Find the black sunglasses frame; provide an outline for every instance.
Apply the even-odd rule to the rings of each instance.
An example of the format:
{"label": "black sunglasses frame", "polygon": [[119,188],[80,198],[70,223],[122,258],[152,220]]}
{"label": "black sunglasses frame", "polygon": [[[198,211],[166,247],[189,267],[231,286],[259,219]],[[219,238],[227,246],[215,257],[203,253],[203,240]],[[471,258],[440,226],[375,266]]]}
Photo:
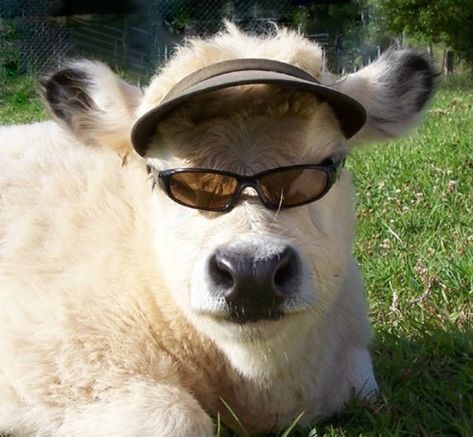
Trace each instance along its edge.
{"label": "black sunglasses frame", "polygon": [[[337,160],[329,159],[320,164],[314,165],[312,164],[302,165],[285,166],[267,170],[250,176],[241,175],[227,171],[202,168],[181,168],[169,169],[158,171],[153,168],[149,169],[155,179],[157,178],[161,186],[169,198],[181,205],[190,208],[204,211],[221,212],[228,212],[235,206],[243,190],[248,187],[253,188],[257,193],[261,202],[266,208],[274,210],[294,208],[300,206],[316,201],[326,195],[338,178],[340,173],[340,169],[344,164],[345,160]],[[237,186],[235,192],[229,196],[229,200],[222,208],[206,208],[187,204],[181,201],[174,196],[170,187],[171,179],[173,175],[181,173],[207,173],[233,177],[237,182]],[[286,170],[297,170],[299,169],[314,169],[325,172],[327,176],[327,182],[323,191],[316,196],[303,202],[291,205],[274,204],[267,199],[263,193],[259,179],[264,176]]]}

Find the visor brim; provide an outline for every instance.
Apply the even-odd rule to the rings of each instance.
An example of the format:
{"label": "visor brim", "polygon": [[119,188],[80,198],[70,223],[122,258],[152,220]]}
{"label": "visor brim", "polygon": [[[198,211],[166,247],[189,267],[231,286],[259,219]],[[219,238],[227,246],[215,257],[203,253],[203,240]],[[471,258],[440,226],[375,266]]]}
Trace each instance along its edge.
{"label": "visor brim", "polygon": [[169,98],[165,98],[163,102],[140,117],[132,127],[131,136],[132,143],[137,153],[144,157],[148,149],[150,140],[161,121],[179,106],[195,97],[217,90],[243,85],[258,84],[271,84],[283,86],[311,93],[329,104],[333,110],[340,124],[341,129],[347,139],[355,135],[365,124],[367,116],[365,109],[357,100],[332,88],[311,81],[274,71],[252,70],[245,70],[241,71],[233,71],[209,78],[191,86],[183,91],[177,93]]}

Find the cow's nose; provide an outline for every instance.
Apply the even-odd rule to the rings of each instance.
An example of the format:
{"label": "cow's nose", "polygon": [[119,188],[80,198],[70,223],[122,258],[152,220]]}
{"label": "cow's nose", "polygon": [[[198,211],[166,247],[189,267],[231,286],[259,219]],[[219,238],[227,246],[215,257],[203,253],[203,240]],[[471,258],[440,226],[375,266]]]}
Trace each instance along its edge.
{"label": "cow's nose", "polygon": [[212,294],[218,297],[223,297],[230,308],[243,317],[244,321],[275,316],[280,305],[296,288],[299,271],[298,255],[292,247],[285,245],[272,252],[262,255],[249,250],[222,247],[218,248],[210,258],[209,267]]}

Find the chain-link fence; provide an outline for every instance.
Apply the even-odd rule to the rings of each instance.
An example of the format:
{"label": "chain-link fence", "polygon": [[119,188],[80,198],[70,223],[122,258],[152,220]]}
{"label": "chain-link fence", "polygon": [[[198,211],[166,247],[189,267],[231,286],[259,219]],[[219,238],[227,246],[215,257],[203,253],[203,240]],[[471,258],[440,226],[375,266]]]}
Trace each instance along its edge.
{"label": "chain-link fence", "polygon": [[[125,0],[114,2],[110,0],[95,1],[91,0],[0,0],[0,74],[29,73],[40,74],[55,67],[67,58],[84,56],[101,60],[138,78],[146,79],[158,65],[169,57],[177,43],[191,36],[212,34],[220,29],[225,18],[237,23],[242,28],[256,32],[265,31],[276,23],[301,29],[301,8],[295,0]],[[320,41],[329,53],[338,53],[337,43],[339,35],[323,32],[313,33],[309,36]]]}

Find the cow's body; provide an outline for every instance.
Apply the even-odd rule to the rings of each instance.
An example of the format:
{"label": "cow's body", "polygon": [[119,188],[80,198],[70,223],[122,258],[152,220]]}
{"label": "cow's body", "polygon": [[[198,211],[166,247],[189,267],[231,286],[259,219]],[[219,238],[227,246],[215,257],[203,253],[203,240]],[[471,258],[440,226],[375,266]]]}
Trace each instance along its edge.
{"label": "cow's body", "polygon": [[[348,173],[344,172],[328,194],[315,204],[280,213],[269,212],[251,198],[227,214],[204,213],[184,208],[153,192],[144,161],[132,154],[120,132],[128,132],[131,120],[101,120],[106,110],[96,117],[102,125],[94,131],[90,117],[85,124],[66,116],[61,126],[54,121],[0,129],[0,431],[17,435],[99,436],[204,435],[212,434],[212,419],[218,412],[229,425],[239,430],[222,400],[231,407],[249,431],[274,431],[290,424],[299,413],[306,411],[302,424],[340,410],[352,394],[369,399],[377,390],[368,349],[371,337],[359,272],[349,253],[354,232],[353,193]],[[209,248],[233,240],[250,246],[263,237],[270,247],[276,236],[287,235],[298,247],[314,281],[316,297],[310,310],[290,314],[281,321],[265,320],[239,325],[194,315],[190,307],[203,298],[195,287],[205,287],[205,278],[197,270]],[[264,139],[272,132],[285,148],[293,135],[288,128],[299,113],[297,108],[265,130],[263,120],[252,125],[253,114],[245,123],[245,136],[230,116],[214,123],[242,140],[238,147],[229,142],[225,152],[229,167],[253,166],[253,172],[295,159]],[[181,114],[161,131],[161,141],[168,150],[176,140],[174,155],[165,157],[168,163],[182,160],[209,167],[223,142],[221,134],[205,135],[207,154],[187,153],[188,132],[178,124],[187,122]],[[314,150],[297,155],[318,163],[342,138],[325,104],[316,111],[302,116],[328,120]],[[146,111],[169,86],[172,68],[153,83],[136,113]],[[196,47],[192,47],[174,62],[177,76],[202,66],[188,61]],[[111,111],[134,117],[136,104],[124,105],[118,97]],[[234,30],[223,38],[238,46],[243,35]],[[127,88],[133,99],[140,100],[139,91]],[[98,107],[109,105],[100,96],[95,100]],[[299,142],[305,143],[313,134],[309,130]],[[152,153],[148,163],[155,164],[160,158]],[[304,41],[298,36],[285,34],[296,41]],[[112,74],[101,67],[100,74]],[[199,138],[199,126],[192,138]],[[244,159],[236,165],[239,153]]]}

